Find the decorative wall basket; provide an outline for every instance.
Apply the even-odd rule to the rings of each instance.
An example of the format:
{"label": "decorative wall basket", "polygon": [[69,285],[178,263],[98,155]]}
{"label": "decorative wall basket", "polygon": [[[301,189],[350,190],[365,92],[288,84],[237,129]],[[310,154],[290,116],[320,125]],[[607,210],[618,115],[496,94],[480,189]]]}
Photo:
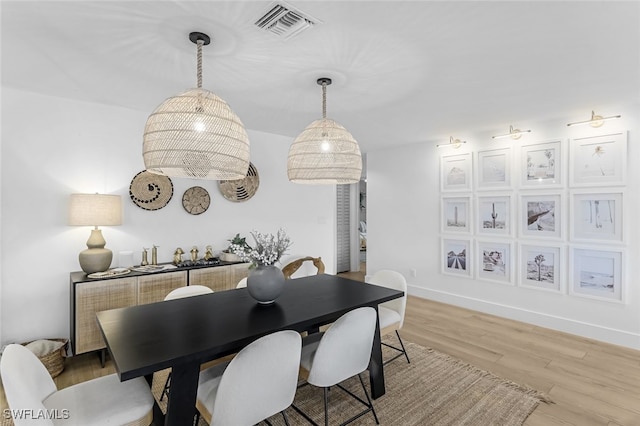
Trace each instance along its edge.
{"label": "decorative wall basket", "polygon": [[129,190],[130,197],[134,203],[139,207],[146,210],[157,210],[166,206],[172,198],[173,192],[173,184],[169,177],[152,173],[145,170],[140,172],[132,179]]}
{"label": "decorative wall basket", "polygon": [[234,202],[243,202],[248,200],[256,193],[259,186],[259,176],[256,167],[250,162],[246,177],[242,179],[234,180],[225,180],[219,181],[219,187],[224,198]]}

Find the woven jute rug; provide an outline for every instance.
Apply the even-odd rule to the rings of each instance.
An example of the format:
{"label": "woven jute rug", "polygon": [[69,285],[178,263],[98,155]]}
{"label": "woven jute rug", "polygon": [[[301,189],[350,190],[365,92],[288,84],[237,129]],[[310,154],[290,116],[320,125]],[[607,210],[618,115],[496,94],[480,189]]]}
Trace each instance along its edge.
{"label": "woven jute rug", "polygon": [[[373,402],[381,425],[478,426],[511,426],[522,425],[540,402],[552,403],[548,397],[537,391],[501,378],[444,354],[412,343],[405,343],[411,362],[407,363],[403,356],[385,366],[386,394]],[[338,424],[350,418],[365,407],[335,386],[329,393],[330,425]],[[322,389],[307,385],[298,389],[294,404],[320,424],[324,424],[323,397]],[[158,399],[168,371],[166,370],[155,374],[153,391]],[[307,421],[290,407],[286,412],[291,425],[309,425]],[[356,377],[345,381],[344,386],[364,399],[362,388]],[[356,425],[376,425],[372,414],[368,413],[352,424]],[[274,425],[284,425],[284,420],[280,414],[268,419]],[[159,405],[166,411],[166,396]],[[385,348],[385,359],[394,354]],[[368,392],[368,376],[364,373],[365,382]],[[201,419],[198,426],[207,426],[206,422]]]}

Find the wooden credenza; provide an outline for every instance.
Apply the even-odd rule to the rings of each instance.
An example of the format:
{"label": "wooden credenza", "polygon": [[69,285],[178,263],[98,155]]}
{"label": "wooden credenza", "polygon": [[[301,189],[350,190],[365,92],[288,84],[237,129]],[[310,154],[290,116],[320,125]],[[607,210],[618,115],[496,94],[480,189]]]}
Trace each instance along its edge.
{"label": "wooden credenza", "polygon": [[96,320],[96,313],[101,311],[163,301],[166,295],[176,288],[191,285],[204,285],[215,291],[222,291],[235,288],[238,282],[248,275],[248,263],[236,263],[222,262],[218,265],[185,267],[152,273],[140,273],[133,271],[129,274],[106,278],[89,279],[84,272],[71,272],[70,277],[70,337],[71,347],[74,355],[95,351],[101,351],[103,364],[106,346]]}

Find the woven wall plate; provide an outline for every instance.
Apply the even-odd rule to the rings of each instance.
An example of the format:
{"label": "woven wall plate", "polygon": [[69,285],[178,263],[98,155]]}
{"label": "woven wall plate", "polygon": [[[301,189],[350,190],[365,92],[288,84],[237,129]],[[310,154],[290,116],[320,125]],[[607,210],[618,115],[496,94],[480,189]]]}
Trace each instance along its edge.
{"label": "woven wall plate", "polygon": [[131,182],[129,190],[130,196],[133,202],[139,207],[146,210],[157,210],[166,206],[172,198],[173,192],[173,184],[169,177],[152,173],[145,170],[135,175]]}
{"label": "woven wall plate", "polygon": [[243,202],[248,200],[256,193],[259,186],[259,176],[256,167],[250,162],[246,177],[242,179],[234,180],[223,180],[219,181],[219,187],[222,194],[228,200],[236,202]]}
{"label": "woven wall plate", "polygon": [[189,213],[193,215],[198,215],[203,213],[209,208],[210,204],[210,196],[207,190],[202,187],[198,186],[193,186],[185,191],[182,198],[182,203],[185,210]]}

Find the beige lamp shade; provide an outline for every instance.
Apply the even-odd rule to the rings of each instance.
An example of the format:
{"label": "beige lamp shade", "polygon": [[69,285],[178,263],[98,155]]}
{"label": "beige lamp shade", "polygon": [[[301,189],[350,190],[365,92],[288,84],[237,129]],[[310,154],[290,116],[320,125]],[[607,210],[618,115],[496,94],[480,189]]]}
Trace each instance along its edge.
{"label": "beige lamp shade", "polygon": [[79,253],[79,262],[82,270],[88,274],[105,271],[110,267],[112,259],[112,251],[105,248],[106,243],[98,226],[116,226],[122,224],[122,214],[121,197],[117,195],[91,194],[71,194],[69,208],[69,225],[80,226],[95,226],[87,242],[88,248]]}
{"label": "beige lamp shade", "polygon": [[172,177],[218,180],[231,180],[244,178],[249,167],[250,147],[248,136],[241,121],[224,100],[208,90],[196,88],[167,99],[149,116],[145,126],[143,142],[143,158],[147,171]]}

